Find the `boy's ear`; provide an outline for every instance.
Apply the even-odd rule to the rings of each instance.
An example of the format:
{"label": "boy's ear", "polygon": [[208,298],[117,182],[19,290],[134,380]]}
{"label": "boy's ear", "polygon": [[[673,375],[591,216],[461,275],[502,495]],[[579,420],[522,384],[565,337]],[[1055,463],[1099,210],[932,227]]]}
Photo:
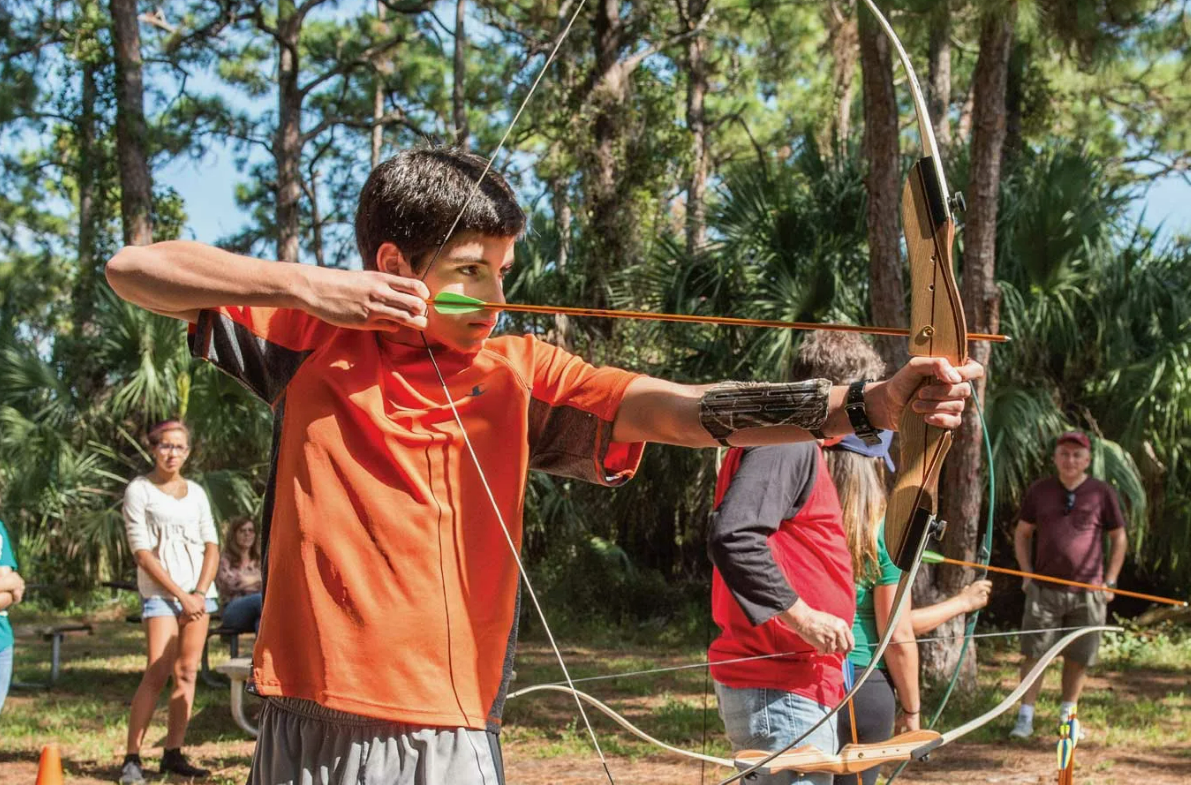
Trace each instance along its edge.
{"label": "boy's ear", "polygon": [[409,261],[394,243],[387,242],[378,247],[376,258],[377,270],[388,274],[411,278],[416,277]]}

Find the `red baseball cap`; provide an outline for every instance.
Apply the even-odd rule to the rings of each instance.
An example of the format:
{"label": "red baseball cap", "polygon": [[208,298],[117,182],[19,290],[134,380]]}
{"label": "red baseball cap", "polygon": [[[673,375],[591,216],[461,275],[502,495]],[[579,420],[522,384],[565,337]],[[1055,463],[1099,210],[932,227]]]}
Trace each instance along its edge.
{"label": "red baseball cap", "polygon": [[1059,436],[1056,442],[1056,446],[1065,443],[1074,443],[1086,449],[1090,449],[1090,441],[1087,435],[1080,431],[1068,431]]}

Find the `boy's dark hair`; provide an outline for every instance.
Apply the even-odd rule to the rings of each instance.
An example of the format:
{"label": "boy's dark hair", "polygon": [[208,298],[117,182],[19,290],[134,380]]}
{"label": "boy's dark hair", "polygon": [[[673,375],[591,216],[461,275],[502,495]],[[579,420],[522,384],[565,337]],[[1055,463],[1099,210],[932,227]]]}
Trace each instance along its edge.
{"label": "boy's dark hair", "polygon": [[[487,159],[454,147],[430,147],[404,151],[378,165],[370,174],[361,192],[355,219],[356,242],[366,270],[376,270],[376,255],[382,243],[393,242],[410,262],[416,273],[442,243],[484,169]],[[502,175],[490,169],[460,220],[455,233],[470,232],[499,237],[519,237],[525,228],[525,217],[510,186]]]}

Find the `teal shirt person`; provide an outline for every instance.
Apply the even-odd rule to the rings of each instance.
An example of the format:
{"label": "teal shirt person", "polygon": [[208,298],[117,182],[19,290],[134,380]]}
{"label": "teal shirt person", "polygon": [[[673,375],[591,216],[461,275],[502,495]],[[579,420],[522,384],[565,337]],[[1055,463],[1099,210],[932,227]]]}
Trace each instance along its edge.
{"label": "teal shirt person", "polygon": [[847,657],[857,670],[867,667],[872,658],[872,653],[881,638],[875,611],[874,590],[877,586],[898,584],[902,574],[892,561],[886,549],[884,526],[883,521],[879,528],[877,546],[877,570],[875,579],[856,583],[857,610],[854,618],[853,633],[855,645]]}
{"label": "teal shirt person", "polygon": [[[10,536],[2,521],[0,521],[0,567],[7,567],[15,571],[18,567]],[[0,652],[14,645],[13,631],[6,612],[0,612]]]}

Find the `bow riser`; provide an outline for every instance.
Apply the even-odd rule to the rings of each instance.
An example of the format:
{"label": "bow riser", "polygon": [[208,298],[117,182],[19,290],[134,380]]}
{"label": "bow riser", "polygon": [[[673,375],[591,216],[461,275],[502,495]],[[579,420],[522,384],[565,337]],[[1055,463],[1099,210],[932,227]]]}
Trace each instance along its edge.
{"label": "bow riser", "polygon": [[[945,186],[939,181],[934,162],[928,157],[917,161],[909,172],[902,194],[902,216],[910,269],[911,293],[911,320],[909,353],[914,356],[946,357],[956,367],[967,361],[966,324],[953,269],[952,249],[956,227],[946,206]],[[914,555],[913,545],[931,524],[937,510],[937,489],[943,461],[952,443],[952,432],[927,425],[919,414],[907,408],[899,423],[901,455],[896,484],[890,498],[886,515],[886,541],[891,557],[900,569],[907,570]]]}

